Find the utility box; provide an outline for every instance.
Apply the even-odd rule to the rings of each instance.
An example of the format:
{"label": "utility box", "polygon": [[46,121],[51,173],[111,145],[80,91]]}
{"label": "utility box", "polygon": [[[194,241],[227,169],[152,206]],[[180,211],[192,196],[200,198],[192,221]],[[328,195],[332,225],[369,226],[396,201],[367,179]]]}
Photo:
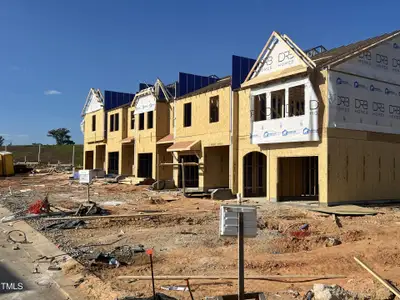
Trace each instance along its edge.
{"label": "utility box", "polygon": [[79,173],[79,183],[84,184],[90,184],[93,178],[93,170],[80,170]]}
{"label": "utility box", "polygon": [[257,237],[257,209],[255,206],[241,205],[221,205],[220,210],[220,236],[238,236],[239,220],[239,213],[242,212],[243,214],[243,228],[244,237]]}

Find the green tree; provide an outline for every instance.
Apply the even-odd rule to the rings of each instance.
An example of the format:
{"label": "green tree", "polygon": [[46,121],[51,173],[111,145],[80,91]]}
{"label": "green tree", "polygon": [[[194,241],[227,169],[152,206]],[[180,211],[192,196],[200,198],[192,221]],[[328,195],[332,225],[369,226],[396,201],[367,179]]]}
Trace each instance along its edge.
{"label": "green tree", "polygon": [[0,146],[3,146],[5,140],[3,136],[0,136]]}
{"label": "green tree", "polygon": [[70,132],[71,131],[66,128],[57,128],[59,129],[55,129],[48,131],[47,137],[52,137],[56,140],[56,144],[59,145],[74,145],[75,143],[71,140],[71,136],[69,134]]}

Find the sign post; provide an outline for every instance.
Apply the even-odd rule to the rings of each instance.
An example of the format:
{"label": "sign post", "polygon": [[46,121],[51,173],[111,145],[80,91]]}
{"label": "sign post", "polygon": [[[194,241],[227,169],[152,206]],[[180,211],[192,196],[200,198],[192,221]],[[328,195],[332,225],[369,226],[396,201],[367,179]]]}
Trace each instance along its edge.
{"label": "sign post", "polygon": [[[235,205],[222,205],[220,208],[220,236],[232,237],[236,236],[238,240],[238,300],[244,300],[244,281],[245,277],[244,272],[244,237],[257,237],[257,214],[255,206]],[[238,201],[240,201],[240,196],[238,196]]]}
{"label": "sign post", "polygon": [[244,300],[244,234],[243,221],[244,215],[243,217],[244,212],[239,212],[238,215],[239,226],[238,231],[238,295],[239,295],[238,299],[240,300]]}
{"label": "sign post", "polygon": [[152,260],[153,253],[153,249],[147,249],[146,252],[148,254],[150,258],[151,270],[152,282],[153,298],[154,300],[156,299],[155,286],[154,278],[153,263],[153,258]]}

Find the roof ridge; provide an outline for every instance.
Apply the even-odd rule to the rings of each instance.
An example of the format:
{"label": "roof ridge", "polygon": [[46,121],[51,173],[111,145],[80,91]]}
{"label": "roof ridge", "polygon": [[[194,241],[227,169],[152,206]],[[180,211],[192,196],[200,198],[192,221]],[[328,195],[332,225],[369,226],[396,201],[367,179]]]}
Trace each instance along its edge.
{"label": "roof ridge", "polygon": [[358,41],[345,45],[340,46],[326,51],[322,53],[316,55],[312,57],[312,60],[319,64],[319,67],[327,65],[339,59],[344,57],[349,54],[357,51],[365,47],[372,46],[372,44],[381,42],[385,39],[397,34],[400,33],[400,30],[395,30],[395,31],[368,38],[363,40]]}

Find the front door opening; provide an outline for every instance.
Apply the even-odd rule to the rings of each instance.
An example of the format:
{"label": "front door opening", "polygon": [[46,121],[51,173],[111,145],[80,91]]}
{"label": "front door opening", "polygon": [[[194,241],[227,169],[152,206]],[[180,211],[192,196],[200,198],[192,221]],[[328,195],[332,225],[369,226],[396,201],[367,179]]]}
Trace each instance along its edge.
{"label": "front door opening", "polygon": [[318,156],[311,156],[309,157],[292,157],[278,158],[278,200],[282,201],[297,200],[319,200],[319,187]]}
{"label": "front door opening", "polygon": [[152,153],[141,153],[139,154],[138,155],[138,177],[141,178],[153,178],[152,175],[152,160],[153,156]]}
{"label": "front door opening", "polygon": [[250,152],[244,156],[243,160],[244,182],[244,197],[266,197],[266,157],[263,153],[259,152]]}
{"label": "front door opening", "polygon": [[[199,187],[199,166],[184,166],[185,184],[185,188],[189,187],[194,188]],[[184,163],[189,162],[193,162],[198,163],[198,157],[195,155],[183,155],[179,157],[179,161]],[[182,167],[180,167],[178,173],[178,187],[181,188],[183,187],[182,182]]]}
{"label": "front door opening", "polygon": [[110,152],[108,155],[108,174],[112,174],[117,175],[119,174],[119,167],[118,169],[119,161],[119,152]]}
{"label": "front door opening", "polygon": [[104,145],[99,145],[101,146],[96,146],[96,159],[95,168],[98,169],[104,170],[105,168],[104,164],[105,164],[106,146]]}
{"label": "front door opening", "polygon": [[86,151],[85,154],[85,169],[93,169],[94,159],[94,151]]}

